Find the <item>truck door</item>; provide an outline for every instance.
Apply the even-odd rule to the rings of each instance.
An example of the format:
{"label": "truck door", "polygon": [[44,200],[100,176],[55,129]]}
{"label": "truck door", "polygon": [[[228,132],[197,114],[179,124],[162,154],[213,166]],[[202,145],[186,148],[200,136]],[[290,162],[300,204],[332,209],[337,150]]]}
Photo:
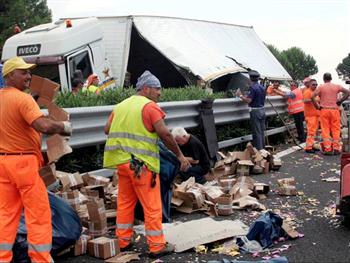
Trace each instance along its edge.
{"label": "truck door", "polygon": [[88,78],[89,75],[93,73],[92,58],[91,54],[89,49],[85,48],[87,49],[81,50],[72,54],[67,57],[67,75],[68,79],[67,81],[69,86],[69,90],[73,89],[72,88],[71,84],[74,78],[82,78],[83,82],[84,81]]}

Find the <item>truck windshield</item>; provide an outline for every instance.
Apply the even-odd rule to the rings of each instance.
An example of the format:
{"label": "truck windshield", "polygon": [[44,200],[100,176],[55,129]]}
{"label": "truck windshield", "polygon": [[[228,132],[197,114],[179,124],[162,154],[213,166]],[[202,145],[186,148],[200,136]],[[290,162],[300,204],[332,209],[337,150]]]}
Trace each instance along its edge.
{"label": "truck windshield", "polygon": [[31,70],[32,74],[37,75],[42,77],[47,78],[59,84],[61,84],[60,81],[59,73],[58,64],[43,65],[37,64],[37,66],[33,69]]}

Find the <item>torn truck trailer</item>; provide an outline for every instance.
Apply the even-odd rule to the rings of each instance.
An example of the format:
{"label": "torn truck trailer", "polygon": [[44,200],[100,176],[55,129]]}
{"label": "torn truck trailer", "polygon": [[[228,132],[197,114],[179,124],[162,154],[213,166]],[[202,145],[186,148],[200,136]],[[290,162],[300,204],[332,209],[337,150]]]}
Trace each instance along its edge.
{"label": "torn truck trailer", "polygon": [[138,76],[146,69],[152,71],[161,81],[164,87],[178,87],[188,85],[205,84],[209,86],[216,81],[216,86],[226,89],[232,81],[241,72],[246,72],[247,68],[258,70],[262,76],[271,79],[287,80],[291,78],[285,70],[259,38],[252,27],[188,19],[152,16],[124,16],[120,17],[77,18],[71,19],[71,27],[67,26],[64,19],[53,23],[36,26],[13,36],[6,41],[3,48],[2,61],[17,55],[23,57],[27,60],[39,64],[34,73],[51,79],[60,83],[63,89],[71,90],[71,83],[77,71],[82,73],[84,80],[92,73],[98,74],[102,80],[108,77],[114,77],[117,86],[123,86],[135,85]]}

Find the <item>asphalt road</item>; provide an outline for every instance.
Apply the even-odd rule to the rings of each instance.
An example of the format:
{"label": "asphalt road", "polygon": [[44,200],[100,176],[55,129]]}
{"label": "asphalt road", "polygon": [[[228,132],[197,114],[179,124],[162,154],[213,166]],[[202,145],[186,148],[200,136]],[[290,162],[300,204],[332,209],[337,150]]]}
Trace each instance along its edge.
{"label": "asphalt road", "polygon": [[[288,240],[277,244],[272,248],[277,248],[283,245],[292,245],[279,255],[287,257],[289,262],[350,262],[350,229],[343,225],[337,217],[333,217],[329,211],[339,192],[339,182],[324,182],[322,178],[339,177],[340,163],[340,156],[324,156],[320,153],[310,155],[300,151],[288,155],[282,158],[283,164],[280,170],[266,175],[255,175],[251,177],[257,181],[270,184],[271,190],[266,200],[261,201],[265,206],[283,217],[292,218],[297,225],[297,230],[305,236],[294,240]],[[257,257],[247,254],[233,257],[226,255],[212,253],[209,246],[209,252],[204,254],[195,253],[193,249],[182,253],[175,253],[161,258],[162,262],[206,262],[210,260],[219,260],[224,258],[232,260],[260,260],[268,253],[262,253]],[[293,196],[280,196],[273,191],[277,186],[277,179],[294,176],[297,182],[297,190],[303,192],[305,195]],[[249,225],[259,217],[260,212],[249,211],[236,211],[232,216],[215,218],[218,220],[229,219],[239,219]],[[68,255],[55,259],[56,262],[104,262],[87,256],[72,257]],[[186,221],[206,217],[204,213],[183,214],[175,212],[173,217],[175,221]],[[149,259],[146,254],[146,247],[143,237],[136,247],[137,251],[142,253],[140,262],[153,262],[155,259]],[[205,231],[205,225],[202,230]]]}

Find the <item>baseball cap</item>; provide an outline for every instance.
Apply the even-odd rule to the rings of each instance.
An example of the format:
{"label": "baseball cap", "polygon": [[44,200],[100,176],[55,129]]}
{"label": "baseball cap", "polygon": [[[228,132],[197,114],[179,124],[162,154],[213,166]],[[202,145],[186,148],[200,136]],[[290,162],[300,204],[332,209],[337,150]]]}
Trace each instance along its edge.
{"label": "baseball cap", "polygon": [[251,80],[256,81],[259,79],[260,75],[258,71],[252,70],[248,72],[248,74]]}
{"label": "baseball cap", "polygon": [[153,88],[161,88],[161,84],[158,78],[153,75],[150,71],[146,70],[138,79],[136,85],[136,91],[140,91],[144,86],[147,86]]}
{"label": "baseball cap", "polygon": [[31,69],[35,67],[37,65],[35,64],[31,64],[27,63],[20,57],[13,57],[5,62],[3,65],[3,71],[2,69],[3,76],[5,76],[13,71],[17,69]]}
{"label": "baseball cap", "polygon": [[91,74],[91,76],[90,74],[87,80],[87,85],[90,86],[93,82],[94,80],[98,78],[99,77],[95,74]]}

